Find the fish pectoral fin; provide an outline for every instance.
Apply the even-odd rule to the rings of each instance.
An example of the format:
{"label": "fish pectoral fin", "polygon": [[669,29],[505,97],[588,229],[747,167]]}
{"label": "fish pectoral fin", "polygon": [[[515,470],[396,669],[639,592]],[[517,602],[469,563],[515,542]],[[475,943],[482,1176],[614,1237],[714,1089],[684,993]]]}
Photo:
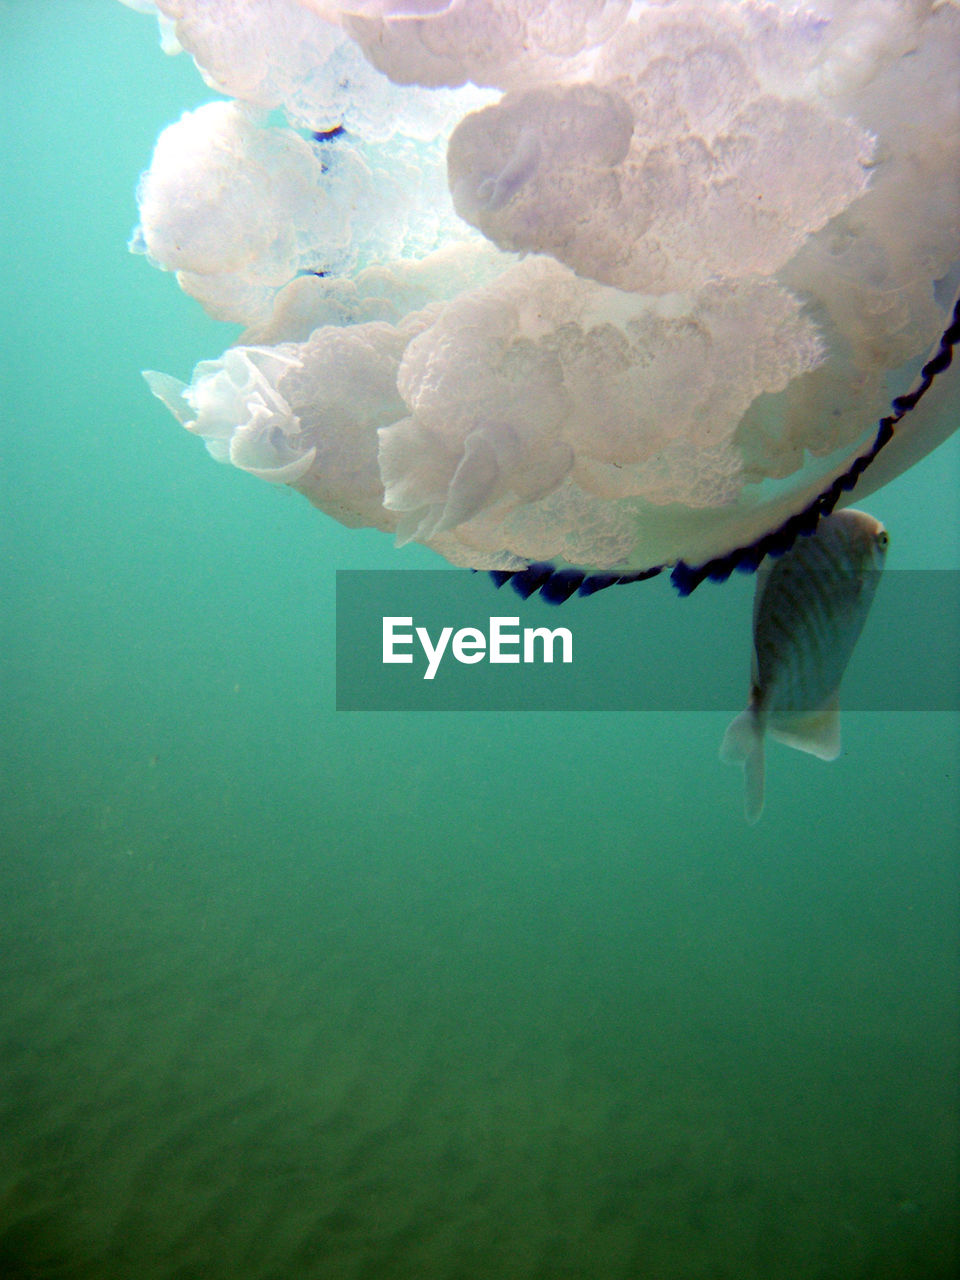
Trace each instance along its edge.
{"label": "fish pectoral fin", "polygon": [[841,750],[841,734],[838,695],[834,695],[824,707],[811,712],[779,716],[769,722],[768,731],[772,738],[789,746],[828,761],[838,758]]}
{"label": "fish pectoral fin", "polygon": [[720,758],[723,762],[741,764],[744,769],[745,795],[745,815],[749,823],[755,823],[762,813],[764,797],[764,757],[763,730],[754,707],[750,706],[733,720],[726,730],[720,749]]}

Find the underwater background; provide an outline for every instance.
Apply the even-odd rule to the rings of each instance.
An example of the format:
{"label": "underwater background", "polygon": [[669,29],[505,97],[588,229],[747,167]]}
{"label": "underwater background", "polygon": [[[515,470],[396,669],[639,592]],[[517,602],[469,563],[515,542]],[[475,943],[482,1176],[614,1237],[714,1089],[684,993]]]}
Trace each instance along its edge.
{"label": "underwater background", "polygon": [[[957,1273],[960,1026],[960,722],[954,712],[845,713],[843,756],[831,765],[772,746],[763,821],[744,824],[740,776],[716,761],[727,712],[335,712],[335,569],[441,568],[430,553],[336,525],[298,497],[216,464],[147,392],[142,367],[187,374],[230,338],[165,276],[127,253],[136,184],[161,127],[212,96],[188,59],[161,56],[153,23],[110,0],[6,0],[0,4],[3,199],[2,424],[0,943],[0,1278],[424,1280],[948,1280]],[[960,569],[960,442],[957,438],[865,504],[891,531],[890,569]],[[630,611],[636,646],[611,656],[611,677],[665,657],[654,637],[689,606],[660,581],[616,589],[547,614],[473,578],[483,608],[573,626],[592,610]],[[714,592],[717,652],[746,651],[752,583],[742,577]],[[924,654],[915,619],[893,617],[884,643]]]}

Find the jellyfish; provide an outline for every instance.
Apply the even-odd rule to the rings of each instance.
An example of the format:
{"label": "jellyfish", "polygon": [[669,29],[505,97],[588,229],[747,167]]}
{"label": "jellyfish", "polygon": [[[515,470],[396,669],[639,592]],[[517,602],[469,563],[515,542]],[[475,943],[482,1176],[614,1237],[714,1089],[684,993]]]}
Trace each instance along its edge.
{"label": "jellyfish", "polygon": [[870,493],[935,448],[960,421],[953,348],[960,339],[960,7],[952,0],[815,0],[810,7],[762,0],[315,0],[123,0],[158,17],[167,51],[185,50],[221,98],[186,114],[161,134],[138,191],[140,221],[132,243],[215,317],[244,327],[222,355],[200,361],[188,382],[148,371],[149,387],[217,459],[295,490],[335,520],[424,544],[449,561],[557,598],[670,570],[681,593],[785,549],[824,515]]}

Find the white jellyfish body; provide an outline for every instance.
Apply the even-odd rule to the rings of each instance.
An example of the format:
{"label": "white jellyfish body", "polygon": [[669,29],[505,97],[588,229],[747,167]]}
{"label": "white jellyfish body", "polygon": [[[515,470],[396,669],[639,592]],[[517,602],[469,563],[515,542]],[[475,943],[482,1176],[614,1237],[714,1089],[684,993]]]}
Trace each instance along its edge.
{"label": "white jellyfish body", "polygon": [[[535,3],[531,0],[231,0],[155,0],[167,41],[188,49],[211,84],[234,97],[189,114],[162,134],[140,190],[141,224],[134,242],[215,315],[248,326],[239,344],[197,368],[189,385],[151,374],[151,387],[219,459],[300,491],[337,519],[424,542],[457,565],[512,570],[543,559],[627,574],[674,563],[722,565],[828,496],[824,509],[912,464],[959,420],[951,315],[960,275],[960,5],[929,0],[820,0],[808,9],[757,0]],[[940,351],[916,397],[905,399],[931,349]]]}

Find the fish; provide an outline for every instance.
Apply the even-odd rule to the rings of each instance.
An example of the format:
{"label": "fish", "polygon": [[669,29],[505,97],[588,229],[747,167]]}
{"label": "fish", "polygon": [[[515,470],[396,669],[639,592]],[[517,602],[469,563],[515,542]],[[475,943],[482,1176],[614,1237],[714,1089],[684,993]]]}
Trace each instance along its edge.
{"label": "fish", "polygon": [[751,686],[747,708],[731,722],[720,745],[720,760],[744,766],[745,814],[751,824],[759,819],[764,805],[765,735],[828,761],[840,754],[839,686],[867,618],[886,557],[889,540],[885,527],[869,513],[847,508],[821,519],[813,533],[801,538],[780,558],[767,557],[758,568],[754,599]]}

